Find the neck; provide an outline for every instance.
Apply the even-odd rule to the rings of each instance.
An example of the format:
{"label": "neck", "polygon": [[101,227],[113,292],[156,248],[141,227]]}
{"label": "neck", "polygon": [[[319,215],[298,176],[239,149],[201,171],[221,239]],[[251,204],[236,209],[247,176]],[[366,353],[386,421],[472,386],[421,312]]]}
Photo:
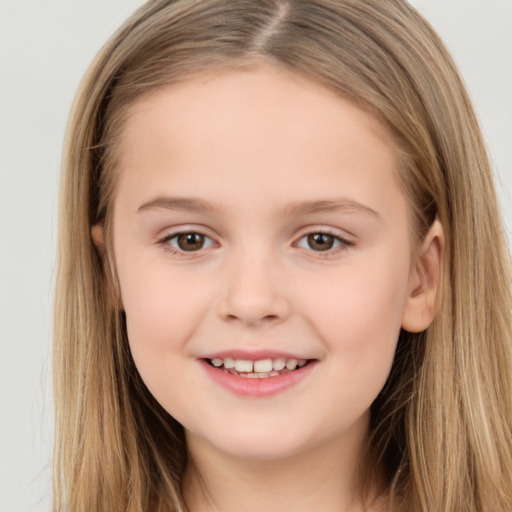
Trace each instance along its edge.
{"label": "neck", "polygon": [[361,458],[367,439],[357,431],[352,435],[348,435],[341,439],[329,440],[304,452],[293,454],[283,458],[262,460],[238,458],[218,451],[192,434],[186,433],[190,456],[190,463],[185,476],[183,491],[189,512],[249,512],[265,510],[276,512],[309,512],[313,510],[324,512],[360,512],[364,510],[362,497],[360,476]]}

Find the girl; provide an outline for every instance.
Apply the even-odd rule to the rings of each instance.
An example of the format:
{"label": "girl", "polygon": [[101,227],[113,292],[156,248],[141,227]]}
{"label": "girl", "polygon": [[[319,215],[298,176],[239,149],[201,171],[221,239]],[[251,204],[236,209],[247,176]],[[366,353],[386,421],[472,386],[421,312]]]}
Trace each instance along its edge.
{"label": "girl", "polygon": [[137,11],[103,49],[81,87],[71,117],[63,171],[55,341],[55,383],[57,407],[55,511],[249,511],[258,510],[504,512],[512,510],[512,385],[510,260],[503,234],[487,156],[472,108],[450,57],[430,27],[406,2],[398,0],[152,0]]}

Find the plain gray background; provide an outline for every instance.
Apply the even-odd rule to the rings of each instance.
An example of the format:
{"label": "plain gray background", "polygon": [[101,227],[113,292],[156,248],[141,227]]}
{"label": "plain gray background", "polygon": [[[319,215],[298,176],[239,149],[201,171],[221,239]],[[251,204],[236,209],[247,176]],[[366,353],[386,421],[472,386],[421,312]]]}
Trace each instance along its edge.
{"label": "plain gray background", "polygon": [[[0,0],[0,512],[42,512],[50,509],[52,420],[50,343],[56,236],[57,194],[61,147],[69,108],[80,79],[94,55],[106,39],[143,0]],[[410,2],[422,11],[443,37],[461,69],[476,107],[498,176],[498,186],[510,237],[512,227],[512,0],[418,0]]]}

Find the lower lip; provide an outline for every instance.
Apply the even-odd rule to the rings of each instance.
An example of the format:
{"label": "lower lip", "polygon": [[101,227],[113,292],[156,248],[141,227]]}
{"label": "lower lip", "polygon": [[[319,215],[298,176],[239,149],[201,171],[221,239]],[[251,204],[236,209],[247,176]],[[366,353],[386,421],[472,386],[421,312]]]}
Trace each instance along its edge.
{"label": "lower lip", "polygon": [[281,375],[263,378],[250,378],[238,376],[213,367],[202,359],[200,362],[211,379],[218,384],[231,392],[240,396],[255,397],[269,397],[281,393],[302,381],[310,374],[316,362],[312,361],[303,367]]}

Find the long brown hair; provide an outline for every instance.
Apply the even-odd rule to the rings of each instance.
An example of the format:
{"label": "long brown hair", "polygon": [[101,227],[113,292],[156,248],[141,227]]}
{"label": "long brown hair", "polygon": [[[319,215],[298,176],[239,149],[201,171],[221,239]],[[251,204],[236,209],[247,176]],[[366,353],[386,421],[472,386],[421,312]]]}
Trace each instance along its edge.
{"label": "long brown hair", "polygon": [[[128,106],[143,94],[212,68],[237,68],[269,62],[314,79],[373,113],[390,129],[401,157],[400,177],[411,206],[411,227],[419,241],[437,216],[446,233],[445,267],[437,317],[425,333],[401,333],[393,368],[386,386],[373,405],[365,472],[369,480],[377,467],[384,477],[382,491],[390,496],[390,512],[510,512],[512,508],[512,308],[510,258],[503,232],[487,155],[472,107],[451,58],[429,24],[404,0],[152,0],[139,9],[102,49],[84,79],[72,110],[63,162],[55,326],[55,387],[57,434],[55,453],[55,511],[98,512],[184,511],[180,487],[187,458],[182,427],[159,406],[142,383],[128,350],[123,314],[116,306],[116,277],[111,248],[111,211],[115,188],[116,147]],[[91,241],[91,227],[100,222],[105,228],[105,256],[100,255]]]}

